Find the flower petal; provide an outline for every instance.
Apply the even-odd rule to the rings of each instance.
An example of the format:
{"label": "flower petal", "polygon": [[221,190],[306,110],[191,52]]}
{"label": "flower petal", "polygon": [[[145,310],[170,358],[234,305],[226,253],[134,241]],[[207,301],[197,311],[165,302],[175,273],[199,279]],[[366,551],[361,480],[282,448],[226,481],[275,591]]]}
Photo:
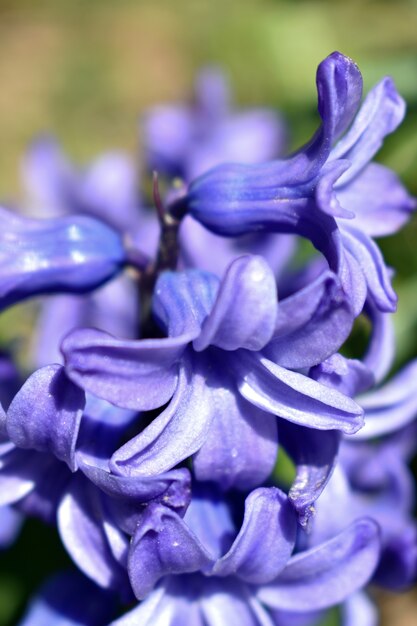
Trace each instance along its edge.
{"label": "flower petal", "polygon": [[77,186],[77,202],[80,210],[101,220],[116,230],[123,233],[132,232],[140,219],[139,197],[136,164],[126,153],[114,151],[103,154],[91,164],[83,174]]}
{"label": "flower petal", "polygon": [[156,589],[150,593],[144,601],[120,618],[112,622],[109,626],[153,626],[207,626],[201,616],[199,605],[195,600],[192,586],[189,579],[184,576],[173,576],[168,578]]}
{"label": "flower petal", "polygon": [[285,569],[274,582],[260,588],[257,594],[259,599],[269,607],[299,612],[311,611],[336,605],[367,583],[374,571],[380,555],[380,543],[378,527],[371,519],[365,518],[356,522],[334,538],[327,542],[307,551],[300,553],[292,558]]}
{"label": "flower petal", "polygon": [[77,329],[68,334],[62,344],[61,348],[64,355],[66,372],[70,379],[84,389],[122,408],[142,410],[150,410],[161,406],[167,402],[173,394],[177,383],[178,369],[177,363],[192,336],[184,335],[172,338],[150,339],[138,341],[117,339],[107,333],[94,329]]}
{"label": "flower petal", "polygon": [[396,309],[397,297],[392,287],[389,273],[381,253],[375,242],[365,234],[356,228],[349,226],[343,225],[343,241],[347,248],[357,261],[361,268],[365,277],[369,291],[377,307],[383,312],[394,312]]}
{"label": "flower petal", "polygon": [[212,417],[208,431],[201,446],[193,457],[193,471],[198,481],[215,481],[223,491],[232,488],[247,490],[262,484],[272,472],[276,459],[278,447],[278,439],[276,419],[248,402],[236,390],[234,381],[228,370],[227,363],[221,361],[222,354],[219,358],[215,359],[213,354],[207,362],[205,393],[207,405],[211,408]]}
{"label": "flower petal", "polygon": [[22,168],[22,174],[24,186],[29,197],[29,202],[34,205],[34,210],[43,217],[49,217],[67,213],[69,205],[72,203],[77,179],[75,172],[63,153],[58,143],[53,137],[41,136],[31,143],[23,159]]}
{"label": "flower petal", "polygon": [[288,495],[298,514],[301,526],[307,526],[310,518],[314,512],[314,504],[327,484],[335,465],[339,446],[340,434],[336,431],[319,432],[314,429],[305,429],[289,422],[282,420],[279,426],[281,444],[293,460],[296,466],[296,476]]}
{"label": "flower petal", "polygon": [[128,566],[129,577],[134,593],[138,599],[144,598],[152,589],[158,580],[167,575],[191,572],[197,572],[204,568],[210,568],[213,560],[184,522],[177,514],[162,505],[151,505],[146,508],[142,520],[138,525],[130,547]]}
{"label": "flower petal", "polygon": [[401,122],[405,113],[405,102],[398,93],[391,77],[386,77],[375,86],[368,94],[349,131],[332,151],[331,156],[332,160],[342,158],[350,160],[352,165],[338,183],[341,186],[351,180],[373,157],[380,148],[386,135],[394,131]]}
{"label": "flower petal", "polygon": [[252,594],[250,588],[230,577],[220,581],[213,579],[208,579],[204,586],[204,592],[201,598],[201,605],[204,618],[204,623],[208,626],[218,626],[221,624],[227,624],[231,626],[273,626],[273,621],[266,611]]}
{"label": "flower petal", "polygon": [[393,364],[395,355],[395,338],[392,314],[381,312],[372,301],[372,299],[368,299],[365,308],[365,313],[370,319],[372,326],[372,331],[371,336],[367,350],[362,360],[366,367],[373,372],[375,383],[378,383],[386,377]]}
{"label": "flower petal", "polygon": [[185,334],[193,339],[200,333],[202,323],[212,308],[219,285],[219,279],[210,273],[197,270],[188,270],[183,272],[173,272],[167,271],[162,273],[157,280],[153,297],[153,312],[170,337],[177,337]]}
{"label": "flower petal", "polygon": [[186,468],[182,468],[154,476],[134,477],[115,475],[96,467],[84,463],[79,467],[85,475],[97,486],[109,496],[138,503],[163,500],[165,506],[177,509],[185,509],[189,502],[191,493],[190,474]]}
{"label": "flower petal", "polygon": [[405,188],[396,174],[381,164],[371,163],[364,168],[357,177],[346,185],[336,189],[338,201],[346,210],[355,214],[355,226],[363,232],[372,237],[380,237],[396,233],[410,218],[416,207],[416,200],[408,194]]}
{"label": "flower petal", "polygon": [[358,591],[347,598],[343,604],[341,609],[342,613],[342,626],[378,626],[379,621],[377,608],[366,593]]}
{"label": "flower petal", "polygon": [[1,508],[0,514],[1,518],[0,535],[0,549],[8,548],[13,544],[19,533],[24,519],[20,513],[10,506],[5,506]]}
{"label": "flower petal", "polygon": [[198,450],[205,441],[214,413],[218,409],[210,403],[211,394],[206,382],[206,368],[201,358],[193,361],[189,358],[185,358],[180,368],[178,383],[175,393],[169,405],[161,414],[157,416],[147,428],[114,453],[110,462],[110,468],[115,474],[138,476],[156,475],[172,468]]}
{"label": "flower petal", "polygon": [[287,496],[276,487],[255,489],[246,499],[244,519],[240,531],[228,552],[214,564],[212,575],[225,576],[234,575],[248,583],[255,584],[263,584],[271,581],[281,572],[289,560],[295,544],[297,525],[296,517]]}
{"label": "flower petal", "polygon": [[244,348],[250,350],[258,350],[264,347],[271,337],[273,332],[277,313],[277,295],[275,279],[271,270],[262,257],[246,255],[238,258],[231,263],[221,283],[212,310],[203,322],[201,334],[193,341],[194,350],[200,351],[212,344],[226,350],[235,350],[239,348]]}
{"label": "flower petal", "polygon": [[115,558],[109,546],[102,524],[103,519],[98,490],[94,487],[88,489],[88,483],[79,476],[75,476],[68,488],[59,506],[57,517],[58,527],[61,538],[67,550],[74,561],[81,570],[85,574],[100,586],[106,588],[119,588],[126,583],[126,574]]}
{"label": "flower petal", "polygon": [[79,327],[90,327],[99,328],[115,336],[130,339],[136,338],[139,327],[139,319],[137,287],[128,275],[123,274],[90,294],[78,295],[67,294],[59,295],[47,299],[43,304],[40,317],[37,324],[35,340],[34,359],[39,367],[53,363],[61,363],[63,358],[59,348],[62,340],[72,329]]}
{"label": "flower petal", "polygon": [[364,410],[365,425],[355,437],[359,439],[366,439],[383,436],[394,432],[407,425],[417,417],[417,391],[415,387],[417,372],[417,360],[414,360],[405,367],[387,383],[378,389],[358,397],[357,401]]}
{"label": "flower petal", "polygon": [[314,281],[294,294],[280,301],[276,326],[273,337],[263,352],[269,359],[284,367],[296,369],[306,367],[319,363],[339,349],[349,334],[354,320],[354,314],[349,300],[345,293],[337,276],[331,272],[325,271]]}
{"label": "flower petal", "polygon": [[266,411],[303,426],[325,430],[337,429],[347,433],[356,432],[362,425],[362,411],[355,402],[335,390],[326,387],[301,374],[289,371],[277,365],[260,355],[253,353],[246,353],[242,352],[233,362],[233,367],[240,393],[251,403]]}
{"label": "flower petal", "polygon": [[12,402],[7,413],[7,429],[11,440],[19,447],[52,453],[59,459],[66,462],[72,471],[76,470],[75,448],[82,415],[85,405],[85,395],[83,391],[68,379],[63,368],[58,365],[51,365],[36,371],[25,383]]}

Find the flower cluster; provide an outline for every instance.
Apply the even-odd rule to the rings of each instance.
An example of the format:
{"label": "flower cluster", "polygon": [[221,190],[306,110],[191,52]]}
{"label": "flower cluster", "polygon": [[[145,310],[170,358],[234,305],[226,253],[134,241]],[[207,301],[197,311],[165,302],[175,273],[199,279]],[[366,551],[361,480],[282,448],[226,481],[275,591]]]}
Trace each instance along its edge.
{"label": "flower cluster", "polygon": [[[27,377],[14,364],[12,352],[3,352],[0,363],[0,470],[1,540],[4,547],[14,540],[24,514],[57,526],[63,544],[79,570],[52,578],[30,605],[21,625],[148,626],[304,626],[319,624],[328,608],[339,605],[343,626],[376,625],[376,609],[366,589],[369,582],[395,591],[411,585],[417,572],[417,530],[412,518],[413,488],[407,463],[414,450],[417,404],[415,361],[384,383],[393,361],[394,346],[391,316],[397,305],[391,274],[373,237],[392,234],[405,224],[417,205],[392,171],[370,160],[404,116],[404,103],[388,77],[375,86],[361,104],[363,79],[353,60],[335,52],[320,64],[317,74],[318,108],[321,124],[313,138],[297,152],[283,159],[286,133],[282,120],[266,109],[234,114],[224,76],[213,69],[199,75],[193,106],[158,107],[144,116],[145,178],[153,169],[153,212],[149,208],[135,163],[120,153],[107,153],[81,171],[70,164],[53,138],[38,139],[25,154],[23,173],[33,218],[1,208],[0,291],[2,309],[42,295]],[[339,353],[359,315],[367,317],[371,330],[363,359],[348,359]],[[302,264],[298,252],[301,237],[311,242],[317,252]],[[280,471],[281,457],[291,463],[291,480]]]}

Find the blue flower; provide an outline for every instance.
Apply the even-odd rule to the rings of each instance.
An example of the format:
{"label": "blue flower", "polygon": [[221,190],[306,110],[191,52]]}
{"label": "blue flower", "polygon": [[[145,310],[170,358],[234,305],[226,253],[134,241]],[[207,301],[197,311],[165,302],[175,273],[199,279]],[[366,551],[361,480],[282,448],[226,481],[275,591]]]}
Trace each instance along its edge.
{"label": "blue flower", "polygon": [[[379,556],[379,539],[377,527],[370,519],[358,521],[332,540],[311,550],[292,554],[296,537],[296,518],[285,495],[276,488],[255,490],[246,498],[242,526],[237,534],[230,509],[219,496],[202,488],[197,492],[183,520],[160,505],[149,507],[132,540],[129,556],[129,575],[135,595],[146,600],[111,626],[122,626],[133,623],[156,626],[179,622],[185,626],[206,623],[211,626],[232,625],[262,626],[275,624],[274,613],[293,612],[301,615],[337,604],[366,583],[374,570]],[[155,590],[148,593],[159,580]]]}
{"label": "blue flower", "polygon": [[[143,432],[136,436],[113,455],[111,465],[114,472],[129,475],[155,475],[175,466],[184,459],[194,454],[194,471],[199,480],[214,479],[225,487],[249,488],[262,483],[272,471],[277,451],[277,422],[272,415],[313,429],[355,432],[362,424],[361,412],[353,401],[287,367],[301,367],[321,361],[323,354],[333,352],[338,341],[342,341],[351,328],[352,314],[340,293],[336,278],[330,274],[279,306],[277,301],[275,279],[262,257],[243,256],[232,262],[221,283],[215,276],[195,271],[162,274],[156,286],[154,301],[154,314],[168,334],[168,338],[122,341],[95,329],[79,329],[69,334],[62,344],[67,374],[77,385],[121,407],[145,411],[168,405]],[[323,342],[323,337],[329,324],[334,330]]]}
{"label": "blue flower", "polygon": [[[228,237],[259,230],[296,233],[309,239],[325,256],[331,269],[338,273],[359,314],[362,309],[366,293],[362,284],[365,279],[368,291],[381,311],[395,311],[396,298],[381,254],[369,235],[389,234],[396,231],[408,218],[416,203],[406,192],[395,175],[380,165],[367,165],[382,143],[383,138],[397,127],[404,115],[404,103],[390,79],[385,79],[372,90],[358,112],[362,89],[362,79],[356,64],[339,53],[333,53],[319,65],[317,74],[318,106],[322,124],[313,139],[301,150],[286,160],[273,161],[258,165],[232,163],[218,166],[192,182],[186,195],[173,203],[172,211],[179,214],[188,212],[210,230]],[[344,218],[350,219],[352,223],[346,223]]]}

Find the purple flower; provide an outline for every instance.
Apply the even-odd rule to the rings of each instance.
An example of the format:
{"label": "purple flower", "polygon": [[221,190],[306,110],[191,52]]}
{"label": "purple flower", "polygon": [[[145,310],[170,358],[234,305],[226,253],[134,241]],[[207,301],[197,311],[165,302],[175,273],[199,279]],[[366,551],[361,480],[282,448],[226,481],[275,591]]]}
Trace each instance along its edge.
{"label": "purple flower", "polygon": [[[129,576],[136,595],[140,599],[149,594],[141,605],[112,624],[119,626],[135,623],[154,625],[179,622],[185,625],[207,624],[218,626],[222,624],[256,626],[276,624],[273,614],[287,611],[302,614],[337,604],[367,582],[375,567],[379,553],[379,540],[377,526],[369,520],[362,520],[351,526],[331,541],[311,550],[293,555],[296,533],[296,518],[285,495],[276,488],[255,490],[246,498],[242,526],[237,534],[232,520],[231,511],[224,501],[213,493],[202,490],[194,497],[183,520],[160,505],[149,507],[132,540],[129,556]],[[160,579],[160,584],[150,593],[151,588]]]}
{"label": "purple flower", "polygon": [[[297,233],[309,239],[325,256],[331,269],[339,274],[346,289],[350,293],[357,313],[362,309],[365,294],[362,283],[365,279],[368,291],[381,311],[395,311],[396,298],[381,253],[369,236],[393,233],[404,223],[415,206],[415,201],[410,198],[395,175],[381,165],[367,165],[380,146],[384,137],[398,126],[404,116],[404,104],[390,79],[385,79],[372,90],[357,114],[362,90],[362,80],[359,70],[353,62],[339,53],[333,53],[319,65],[317,74],[318,104],[322,125],[309,143],[289,159],[254,165],[232,163],[219,166],[192,182],[185,197],[174,202],[172,209],[176,213],[188,212],[213,232],[229,236],[260,230]],[[352,223],[345,223],[344,218],[352,219]],[[385,228],[378,227],[382,220]],[[336,143],[346,130],[345,136]]]}
{"label": "purple flower", "polygon": [[100,586],[115,588],[128,597],[129,591],[125,568],[129,538],[148,503],[163,499],[165,505],[184,513],[190,497],[189,474],[185,468],[154,477],[145,477],[134,480],[112,475],[108,468],[108,459],[125,430],[135,417],[134,413],[116,408],[91,397],[85,408],[85,394],[67,378],[62,367],[55,365],[38,370],[29,378],[15,397],[1,421],[0,476],[0,504],[13,504],[24,513],[42,518],[46,522],[57,524],[64,545],[80,569]]}
{"label": "purple flower", "polygon": [[[195,271],[162,274],[157,283],[154,299],[154,314],[168,334],[167,338],[136,341],[122,341],[97,330],[77,330],[67,336],[62,345],[68,376],[81,387],[119,406],[147,411],[169,404],[148,427],[114,454],[111,461],[112,470],[123,475],[156,475],[175,466],[184,459],[194,454],[194,471],[199,480],[214,479],[225,488],[236,487],[245,489],[262,483],[272,471],[277,451],[277,421],[273,416],[315,429],[354,432],[361,426],[361,412],[351,400],[286,367],[302,367],[320,360],[324,352],[335,350],[334,342],[350,328],[352,316],[339,294],[336,279],[330,275],[313,285],[314,297],[309,289],[278,306],[274,276],[262,257],[245,256],[233,261],[221,283],[215,276]],[[323,334],[329,322],[337,325],[326,346],[323,341]]]}

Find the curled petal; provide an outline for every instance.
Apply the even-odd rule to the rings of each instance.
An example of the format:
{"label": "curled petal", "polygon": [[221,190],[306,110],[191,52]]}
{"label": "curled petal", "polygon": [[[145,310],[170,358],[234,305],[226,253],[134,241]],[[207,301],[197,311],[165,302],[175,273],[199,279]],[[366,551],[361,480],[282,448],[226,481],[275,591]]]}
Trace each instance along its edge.
{"label": "curled petal", "polygon": [[409,195],[397,175],[389,169],[380,164],[372,163],[364,168],[357,177],[346,185],[336,190],[338,201],[346,210],[355,214],[355,225],[363,232],[372,237],[380,237],[396,233],[410,218],[416,207],[416,200]]}
{"label": "curled petal", "polygon": [[287,496],[277,488],[262,488],[254,491],[247,497],[245,504],[245,514],[241,529],[229,551],[215,563],[211,574],[221,576],[228,576],[233,574],[248,583],[259,584],[269,582],[277,576],[285,566],[291,555],[295,543],[297,524],[296,517]]}
{"label": "curled petal", "polygon": [[167,402],[173,394],[177,383],[178,361],[192,336],[183,335],[178,337],[137,341],[131,340],[120,340],[107,333],[94,329],[78,329],[71,332],[64,340],[61,347],[64,356],[67,375],[82,388],[122,408],[142,410],[150,410],[161,406]]}
{"label": "curled petal", "polygon": [[197,270],[188,270],[183,272],[163,272],[158,279],[153,297],[153,313],[160,322],[170,337],[177,337],[181,335],[185,335],[196,338],[201,330],[201,324],[212,308],[219,285],[219,279],[210,273]]}
{"label": "curled petal", "polygon": [[365,313],[370,319],[372,326],[372,331],[371,336],[367,350],[363,358],[363,362],[368,369],[373,372],[375,383],[380,383],[388,373],[392,366],[394,361],[395,351],[395,336],[392,315],[380,311],[371,300],[373,299],[368,299],[365,308]]}
{"label": "curled petal", "polygon": [[322,141],[326,157],[331,146],[335,141],[350,125],[358,109],[362,93],[362,77],[356,64],[348,57],[338,52],[334,52],[325,59],[318,67],[317,74],[318,109],[323,122],[318,136]]}
{"label": "curled petal", "polygon": [[76,475],[68,487],[58,509],[57,519],[60,536],[69,554],[80,569],[99,586],[106,588],[121,588],[126,582],[126,575],[120,564],[115,559],[103,528],[103,513],[98,490],[90,486],[81,478]]}
{"label": "curled petal", "polygon": [[183,361],[180,371],[177,388],[169,405],[145,430],[123,446],[112,455],[110,466],[113,472],[122,475],[143,476],[156,475],[174,467],[180,462],[191,455],[199,449],[205,441],[216,406],[212,406],[210,390],[206,384],[206,368],[200,366],[197,360],[195,364],[188,358]]}
{"label": "curled petal", "polygon": [[249,350],[261,350],[271,338],[274,328],[277,312],[277,295],[275,279],[271,270],[265,261],[259,256],[247,256],[240,257],[231,263],[221,283],[213,308],[203,323],[201,333],[193,342],[194,348],[198,351],[204,350],[210,345],[214,345],[226,350],[235,350],[239,348],[245,348]]}
{"label": "curled petal", "polygon": [[298,514],[301,525],[306,527],[314,511],[314,503],[320,495],[328,482],[336,462],[340,439],[340,433],[333,431],[318,432],[314,429],[305,429],[286,421],[282,421],[279,426],[281,444],[293,460],[296,467],[296,476],[288,495]]}
{"label": "curled petal", "polygon": [[355,213],[347,209],[341,204],[334,188],[336,182],[340,177],[350,166],[350,162],[345,160],[338,160],[325,165],[322,170],[319,180],[317,184],[315,193],[317,204],[323,211],[335,217],[350,219],[355,218]]}
{"label": "curled petal", "polygon": [[386,77],[369,92],[349,131],[337,145],[332,152],[331,159],[345,158],[350,160],[352,165],[346,173],[339,181],[340,186],[344,185],[354,177],[373,157],[380,148],[386,135],[394,131],[401,122],[405,113],[405,102],[398,93],[391,77]]}
{"label": "curled petal", "polygon": [[58,365],[51,365],[38,370],[29,378],[15,397],[10,406],[7,415],[7,428],[10,438],[18,447],[53,453],[57,458],[66,462],[71,470],[75,471],[77,467],[75,456],[75,448],[82,415],[85,404],[85,395],[83,391],[68,379],[63,368]]}
{"label": "curled petal", "polygon": [[417,372],[417,362],[415,359],[387,383],[378,389],[358,397],[357,401],[364,410],[365,426],[355,437],[359,439],[366,439],[383,436],[394,432],[407,425],[417,417],[417,391],[415,387]]}
{"label": "curled petal", "polygon": [[321,430],[328,430],[337,429],[347,433],[356,432],[361,426],[363,422],[361,409],[354,401],[335,390],[326,387],[301,374],[284,369],[258,354],[246,354],[242,353],[233,361],[233,365],[240,393],[250,402],[266,411],[300,425]]}
{"label": "curled petal", "polygon": [[134,477],[114,475],[102,469],[83,463],[80,467],[83,473],[96,485],[109,496],[138,503],[163,500],[164,505],[176,509],[185,509],[189,502],[191,493],[191,478],[189,472],[186,468],[182,468],[154,476],[148,477]]}
{"label": "curled petal", "polygon": [[274,582],[260,588],[257,594],[260,600],[268,606],[296,612],[311,611],[336,605],[367,583],[374,571],[380,555],[380,542],[378,525],[370,519],[364,518],[357,521],[333,539],[314,548],[292,557],[287,566]]}
{"label": "curled petal", "polygon": [[392,287],[389,273],[381,253],[376,244],[367,235],[356,228],[343,225],[343,236],[344,244],[360,265],[366,280],[368,289],[377,307],[383,312],[394,312],[396,309],[397,297]]}
{"label": "curled petal", "polygon": [[132,540],[129,556],[128,567],[129,576],[132,587],[137,598],[141,599],[149,593],[160,578],[172,574],[181,574],[189,572],[197,572],[204,568],[210,568],[213,559],[179,516],[162,505],[154,505],[150,504],[147,508]]}
{"label": "curled petal", "polygon": [[325,385],[338,390],[348,396],[353,397],[373,386],[375,381],[373,374],[370,369],[359,360],[352,359],[348,359],[339,354],[335,354],[310,370],[309,376],[315,380]]}
{"label": "curled petal", "polygon": [[10,213],[4,209],[0,209],[0,295],[3,307],[7,307],[28,297],[38,294],[56,291],[71,292],[83,292],[93,289],[113,276],[124,263],[125,255],[122,242],[118,234],[103,223],[89,217],[81,216],[39,220],[30,219]]}
{"label": "curled petal", "polygon": [[343,288],[337,276],[331,272],[325,271],[312,283],[280,302],[275,330],[273,337],[263,352],[271,360],[284,367],[297,369],[310,366],[323,361],[328,356],[338,350],[349,334],[354,320],[354,315],[350,301]]}

